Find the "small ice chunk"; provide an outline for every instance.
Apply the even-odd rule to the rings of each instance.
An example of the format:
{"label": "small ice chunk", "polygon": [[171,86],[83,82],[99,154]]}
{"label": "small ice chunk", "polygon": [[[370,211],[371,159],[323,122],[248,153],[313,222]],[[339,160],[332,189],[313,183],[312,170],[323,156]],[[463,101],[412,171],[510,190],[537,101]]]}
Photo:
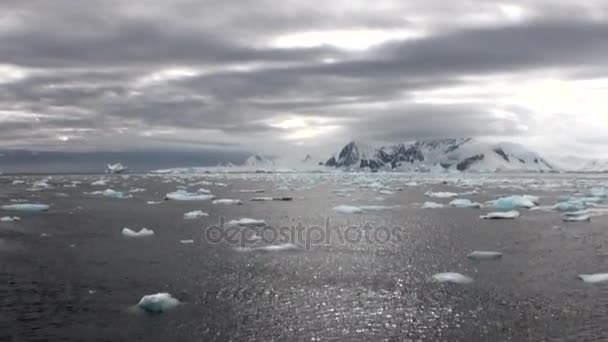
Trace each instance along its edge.
{"label": "small ice chunk", "polygon": [[46,211],[49,209],[49,205],[43,204],[25,203],[22,203],[18,204],[4,205],[0,207],[2,210],[11,211],[33,212],[37,212]]}
{"label": "small ice chunk", "polygon": [[127,168],[120,163],[115,163],[117,164],[107,164],[106,169],[108,173],[117,174],[127,171]]}
{"label": "small ice chunk", "polygon": [[345,205],[340,205],[333,208],[333,209],[336,213],[349,214],[362,213],[363,211],[361,208],[353,206]]}
{"label": "small ice chunk", "polygon": [[262,193],[266,191],[262,189],[241,189],[243,190],[238,190],[238,192],[243,193]]}
{"label": "small ice chunk", "polygon": [[425,193],[426,196],[438,198],[452,198],[460,196],[456,193],[450,192],[433,192],[430,190]]}
{"label": "small ice chunk", "polygon": [[389,190],[380,190],[379,193],[382,194],[386,195],[390,195],[394,194],[394,192]]}
{"label": "small ice chunk", "polygon": [[468,284],[473,282],[472,278],[462,274],[454,272],[446,272],[444,273],[439,273],[432,276],[432,280],[435,282],[444,283]]}
{"label": "small ice chunk", "polygon": [[232,220],[228,222],[228,225],[232,225],[232,226],[236,225],[241,226],[261,226],[265,225],[265,221],[264,220],[260,220],[249,218],[242,218],[238,220]]}
{"label": "small ice chunk", "polygon": [[169,310],[178,306],[180,302],[176,298],[172,297],[170,293],[156,293],[158,294],[147,295],[143,296],[137,305],[141,309],[147,312],[154,313],[160,313]]}
{"label": "small ice chunk", "polygon": [[12,185],[18,185],[23,184],[26,182],[23,180],[13,180]]}
{"label": "small ice chunk", "polygon": [[491,251],[473,251],[467,255],[467,258],[477,260],[493,260],[498,259],[502,257],[503,253],[499,252]]}
{"label": "small ice chunk", "polygon": [[473,202],[468,199],[453,199],[449,204],[450,207],[459,208],[475,208],[477,209],[482,207],[481,203]]}
{"label": "small ice chunk", "polygon": [[139,231],[135,231],[125,227],[122,231],[122,235],[126,237],[130,237],[135,238],[152,236],[155,234],[154,231],[146,228],[143,228]]}
{"label": "small ice chunk", "polygon": [[100,195],[104,197],[120,199],[125,199],[132,198],[132,195],[123,193],[123,192],[112,190],[114,189],[105,189],[107,190],[99,191],[94,191],[89,193],[89,194],[94,195]]}
{"label": "small ice chunk", "polygon": [[525,195],[522,196],[516,195],[514,196],[503,197],[492,201],[490,201],[487,203],[495,208],[505,210],[511,210],[519,208],[525,208],[529,209],[537,206],[539,198],[535,196]]}
{"label": "small ice chunk", "polygon": [[517,211],[512,210],[514,211],[500,212],[491,212],[485,215],[480,216],[480,218],[485,219],[514,219],[519,217],[520,213]]}
{"label": "small ice chunk", "polygon": [[192,211],[184,213],[184,219],[189,220],[191,220],[203,217],[209,216],[209,214],[200,210],[196,210]]}
{"label": "small ice chunk", "polygon": [[443,208],[446,206],[443,204],[434,202],[426,201],[422,206],[423,209],[436,209]]}
{"label": "small ice chunk", "polygon": [[583,282],[590,283],[597,283],[604,282],[608,281],[608,273],[598,273],[596,274],[579,274],[578,276]]}
{"label": "small ice chunk", "polygon": [[162,204],[165,201],[147,201],[147,204],[152,205]]}
{"label": "small ice chunk", "polygon": [[194,242],[194,240],[190,239],[186,239],[188,240],[180,240],[180,243],[185,244],[193,244]]}
{"label": "small ice chunk", "polygon": [[395,206],[391,206],[375,205],[362,205],[364,206],[359,206],[360,209],[364,211],[372,211],[389,210],[395,208]]}
{"label": "small ice chunk", "polygon": [[591,221],[591,217],[588,215],[580,215],[578,216],[566,216],[562,217],[562,220],[565,222],[589,222]]}
{"label": "small ice chunk", "polygon": [[292,199],[292,197],[255,197],[250,200],[252,201],[291,201]]}
{"label": "small ice chunk", "polygon": [[181,189],[174,192],[168,193],[166,194],[165,198],[169,200],[192,201],[201,200],[210,200],[216,198],[212,195],[207,193],[191,193]]}
{"label": "small ice chunk", "polygon": [[91,186],[106,186],[107,184],[107,180],[105,179],[100,179],[91,183]]}
{"label": "small ice chunk", "polygon": [[147,190],[143,188],[133,188],[128,191],[130,193],[139,193],[144,192]]}
{"label": "small ice chunk", "polygon": [[213,201],[212,203],[214,204],[218,204],[235,205],[242,205],[243,203],[241,200],[237,199],[229,199],[226,198],[222,199],[218,199]]}
{"label": "small ice chunk", "polygon": [[243,252],[250,252],[257,251],[268,252],[291,251],[299,250],[302,249],[298,246],[292,243],[285,243],[277,245],[272,245],[256,247],[240,247],[234,248],[238,251]]}
{"label": "small ice chunk", "polygon": [[3,222],[11,222],[20,221],[20,217],[16,216],[3,216],[5,217],[0,217],[0,221]]}

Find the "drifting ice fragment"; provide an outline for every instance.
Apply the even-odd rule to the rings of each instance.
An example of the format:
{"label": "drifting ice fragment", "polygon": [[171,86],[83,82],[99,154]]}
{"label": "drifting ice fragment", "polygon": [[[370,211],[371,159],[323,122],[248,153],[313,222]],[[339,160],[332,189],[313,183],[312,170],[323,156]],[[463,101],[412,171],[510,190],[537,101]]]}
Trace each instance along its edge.
{"label": "drifting ice fragment", "polygon": [[236,250],[242,252],[250,252],[257,251],[270,252],[289,251],[300,250],[300,247],[292,243],[286,243],[277,245],[272,245],[257,247],[237,247]]}
{"label": "drifting ice fragment", "polygon": [[467,258],[477,260],[493,260],[498,259],[502,257],[503,253],[499,252],[489,251],[474,251],[467,255]]}
{"label": "drifting ice fragment", "polygon": [[514,219],[519,217],[520,213],[517,211],[509,211],[505,212],[492,212],[485,215],[480,216],[480,218],[485,219]]}
{"label": "drifting ice fragment", "polygon": [[147,201],[147,204],[152,205],[162,204],[164,202],[162,201]]}
{"label": "drifting ice fragment", "polygon": [[440,203],[432,202],[427,201],[427,202],[424,203],[422,207],[424,209],[435,209],[444,208],[445,206],[445,205]]}
{"label": "drifting ice fragment", "polygon": [[112,190],[114,189],[105,189],[107,190],[99,191],[94,191],[89,193],[89,194],[94,195],[99,195],[110,198],[125,199],[132,198],[132,195],[123,193],[123,192]]}
{"label": "drifting ice fragment", "polygon": [[435,282],[444,283],[468,284],[473,282],[473,278],[463,275],[459,273],[451,272],[447,272],[445,273],[439,273],[432,276],[432,280]]}
{"label": "drifting ice fragment", "polygon": [[200,210],[194,210],[196,211],[191,211],[184,214],[184,219],[189,220],[191,220],[203,217],[209,216],[209,214]]}
{"label": "drifting ice fragment", "polygon": [[180,243],[185,244],[190,244],[194,243],[194,240],[190,239],[186,240],[180,240]]}
{"label": "drifting ice fragment", "polygon": [[122,231],[122,235],[126,237],[131,237],[135,238],[152,236],[154,235],[154,231],[146,228],[142,228],[140,231],[135,231],[125,227]]}
{"label": "drifting ice fragment", "polygon": [[105,179],[100,179],[91,183],[91,186],[106,186],[107,184],[107,180]]}
{"label": "drifting ice fragment", "polygon": [[205,193],[204,194],[198,193],[190,193],[184,190],[181,190],[181,189],[174,192],[168,193],[166,194],[165,199],[172,200],[190,201],[199,200],[210,200],[216,197],[213,196],[213,195]]}
{"label": "drifting ice fragment", "polygon": [[525,195],[522,196],[517,195],[513,196],[510,196],[497,199],[492,201],[489,201],[486,203],[495,208],[505,210],[512,210],[518,208],[525,208],[529,209],[537,206],[538,201],[538,197],[535,196]]}
{"label": "drifting ice fragment", "polygon": [[5,217],[1,217],[0,220],[2,222],[11,222],[20,221],[20,217],[16,216],[3,216]]}
{"label": "drifting ice fragment", "polygon": [[238,192],[243,193],[262,193],[266,191],[262,189],[244,189],[242,190],[238,190]]}
{"label": "drifting ice fragment", "polygon": [[143,188],[133,188],[128,191],[130,193],[139,193],[144,192],[147,190]]}
{"label": "drifting ice fragment", "polygon": [[265,225],[265,221],[264,220],[260,220],[248,218],[242,218],[238,220],[232,220],[228,222],[228,225],[251,226],[261,226]]}
{"label": "drifting ice fragment", "polygon": [[4,205],[0,207],[2,210],[13,211],[34,212],[38,212],[45,211],[49,209],[49,205],[44,204],[22,203],[18,204]]}
{"label": "drifting ice fragment", "polygon": [[389,210],[395,208],[395,206],[391,206],[373,205],[363,205],[365,206],[360,206],[359,208],[364,211],[370,211]]}
{"label": "drifting ice fragment", "polygon": [[178,306],[180,302],[168,293],[156,293],[158,294],[147,295],[143,296],[137,305],[141,309],[147,312],[154,313],[160,313],[169,310]]}
{"label": "drifting ice fragment", "polygon": [[362,213],[363,211],[361,208],[353,206],[345,205],[340,205],[333,208],[333,209],[336,213],[349,214]]}
{"label": "drifting ice fragment", "polygon": [[578,275],[579,279],[583,280],[583,282],[590,283],[597,283],[604,282],[608,281],[608,273],[599,273],[597,274],[582,274]]}
{"label": "drifting ice fragment", "polygon": [[563,201],[556,204],[553,208],[558,211],[563,212],[572,212],[585,210],[591,203],[588,202],[581,198],[569,198],[565,201]]}
{"label": "drifting ice fragment", "polygon": [[254,197],[256,198],[252,198],[251,201],[291,201],[292,199],[292,197]]}
{"label": "drifting ice fragment", "polygon": [[591,221],[591,217],[588,215],[580,215],[578,216],[566,216],[562,217],[562,220],[565,222],[589,222]]}
{"label": "drifting ice fragment", "polygon": [[471,200],[465,199],[453,199],[449,204],[450,207],[459,208],[480,208],[483,206],[479,203],[470,201]]}
{"label": "drifting ice fragment", "polygon": [[115,163],[117,164],[107,164],[107,165],[106,169],[108,173],[117,174],[125,172],[128,169],[120,163]]}
{"label": "drifting ice fragment", "polygon": [[430,190],[425,193],[426,196],[438,198],[449,198],[458,197],[458,195],[457,193],[449,192],[433,192]]}
{"label": "drifting ice fragment", "polygon": [[241,205],[244,203],[240,200],[236,199],[218,199],[211,202],[214,204],[218,204],[235,205]]}

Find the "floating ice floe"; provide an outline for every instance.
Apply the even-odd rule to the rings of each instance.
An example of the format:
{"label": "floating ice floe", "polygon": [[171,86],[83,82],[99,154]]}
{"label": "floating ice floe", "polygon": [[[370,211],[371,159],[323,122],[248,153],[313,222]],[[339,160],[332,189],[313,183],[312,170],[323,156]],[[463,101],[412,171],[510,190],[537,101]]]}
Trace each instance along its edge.
{"label": "floating ice floe", "polygon": [[379,193],[382,194],[386,195],[390,195],[394,194],[394,192],[389,190],[380,190]]}
{"label": "floating ice floe", "polygon": [[580,198],[573,197],[565,198],[558,202],[553,208],[554,209],[561,212],[570,212],[581,211],[586,209],[591,206],[593,206],[598,202],[598,198],[590,198],[578,197]]}
{"label": "floating ice floe", "polygon": [[107,180],[105,179],[100,179],[91,183],[91,186],[106,186],[107,184]]}
{"label": "floating ice floe", "polygon": [[107,164],[106,169],[106,170],[108,173],[117,174],[127,171],[127,168],[120,163],[115,163],[117,164]]}
{"label": "floating ice floe", "polygon": [[364,211],[373,211],[390,210],[395,208],[397,206],[392,206],[374,205],[365,205],[357,207]]}
{"label": "floating ice floe", "polygon": [[588,215],[581,215],[577,216],[563,216],[562,219],[565,222],[589,222],[591,221],[591,217]]}
{"label": "floating ice floe", "polygon": [[131,237],[135,238],[152,236],[155,234],[154,231],[146,228],[141,228],[141,230],[139,231],[135,231],[125,227],[122,231],[122,235],[126,237]]}
{"label": "floating ice floe", "polygon": [[212,204],[217,204],[234,205],[242,205],[243,203],[241,200],[237,199],[229,199],[223,198],[225,199],[219,199],[213,200]]}
{"label": "floating ice floe", "polygon": [[446,272],[444,273],[439,273],[432,276],[432,279],[434,282],[445,283],[468,284],[473,282],[472,278],[462,274],[454,272]]}
{"label": "floating ice floe", "polygon": [[179,300],[173,297],[168,293],[156,293],[158,294],[144,295],[136,306],[147,312],[154,313],[160,313],[172,309],[176,307],[180,304]]}
{"label": "floating ice floe", "polygon": [[423,209],[436,209],[445,208],[445,205],[440,203],[433,202],[427,201],[422,206]]}
{"label": "floating ice floe", "polygon": [[12,183],[12,185],[20,185],[25,183],[25,181],[23,180],[13,180]]}
{"label": "floating ice floe", "polygon": [[172,200],[190,201],[203,200],[210,200],[216,198],[212,195],[207,193],[191,193],[181,189],[174,192],[168,193],[166,194],[165,199]]}
{"label": "floating ice floe", "polygon": [[191,220],[203,217],[205,217],[209,216],[209,214],[200,210],[196,210],[185,213],[184,213],[183,217],[187,220]]}
{"label": "floating ice floe", "polygon": [[232,220],[228,222],[228,225],[232,225],[232,226],[236,225],[241,226],[261,226],[265,225],[265,221],[264,220],[260,220],[249,218],[242,218],[238,220]]}
{"label": "floating ice floe", "polygon": [[193,244],[194,242],[194,240],[190,239],[186,239],[188,240],[180,240],[180,243],[183,244]]}
{"label": "floating ice floe", "polygon": [[457,197],[460,195],[459,194],[451,192],[433,192],[430,190],[426,192],[425,195],[429,197],[440,198],[452,198]]}
{"label": "floating ice floe", "polygon": [[345,205],[340,205],[333,208],[334,212],[338,213],[347,214],[351,214],[362,213],[363,211],[361,208],[353,206]]}
{"label": "floating ice floe", "polygon": [[481,215],[480,218],[485,219],[514,219],[519,217],[520,215],[521,214],[517,211],[512,210],[514,211],[498,212],[491,212],[485,215]]}
{"label": "floating ice floe", "polygon": [[0,222],[11,222],[20,221],[20,217],[16,216],[3,216],[5,217],[0,217]]}
{"label": "floating ice floe", "polygon": [[291,251],[299,250],[302,249],[298,246],[292,243],[284,243],[284,244],[253,247],[238,247],[234,248],[238,251],[243,252],[248,252],[259,251],[268,252]]}
{"label": "floating ice floe", "polygon": [[147,201],[146,203],[150,205],[155,205],[164,203],[164,201]]}
{"label": "floating ice floe", "polygon": [[480,203],[474,202],[468,199],[453,199],[449,204],[450,207],[459,208],[481,208],[482,206]]}
{"label": "floating ice floe", "polygon": [[143,188],[133,188],[128,191],[130,193],[139,193],[144,192],[147,190]]}
{"label": "floating ice floe", "polygon": [[263,189],[241,189],[243,190],[238,190],[238,192],[243,193],[262,193],[266,191]]}
{"label": "floating ice floe", "polygon": [[503,197],[498,199],[487,202],[487,204],[497,209],[510,210],[520,208],[525,208],[529,209],[537,206],[539,202],[539,198],[535,196],[527,195],[519,196],[521,195],[515,195],[513,196]]}
{"label": "floating ice floe", "polygon": [[99,191],[94,191],[89,193],[89,194],[94,195],[100,195],[104,197],[120,199],[125,199],[132,198],[132,195],[123,193],[123,192],[112,190],[114,189],[105,189],[107,190]]}
{"label": "floating ice floe", "polygon": [[467,258],[477,260],[493,260],[501,258],[504,254],[500,252],[490,251],[473,251],[467,255]]}
{"label": "floating ice floe", "polygon": [[48,179],[44,179],[42,180],[36,181],[33,183],[31,188],[27,189],[29,191],[42,191],[54,188],[46,182],[48,182]]}
{"label": "floating ice floe", "polygon": [[33,212],[37,212],[46,211],[50,208],[49,205],[44,204],[26,203],[22,203],[18,204],[4,205],[0,207],[2,210],[11,211]]}
{"label": "floating ice floe", "polygon": [[597,283],[604,282],[608,281],[608,273],[599,273],[595,274],[579,274],[578,277],[580,279],[584,282],[589,283]]}
{"label": "floating ice floe", "polygon": [[292,199],[292,197],[255,197],[250,199],[252,200],[250,201],[291,201]]}

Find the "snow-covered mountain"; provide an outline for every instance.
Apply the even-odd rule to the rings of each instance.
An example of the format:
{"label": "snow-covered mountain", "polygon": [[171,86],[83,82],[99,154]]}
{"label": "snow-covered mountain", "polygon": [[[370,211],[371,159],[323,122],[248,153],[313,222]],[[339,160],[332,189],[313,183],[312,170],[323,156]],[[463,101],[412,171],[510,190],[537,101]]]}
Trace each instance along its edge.
{"label": "snow-covered mountain", "polygon": [[562,171],[571,172],[580,172],[603,173],[608,173],[608,160],[604,159],[591,159],[583,158],[575,156],[567,156],[565,157],[558,157],[554,158],[554,164],[558,166]]}
{"label": "snow-covered mountain", "polygon": [[519,145],[510,143],[502,143],[494,144],[480,141],[470,138],[423,140],[408,143],[403,143],[375,148],[353,141],[344,146],[337,155],[330,158],[325,162],[326,166],[348,169],[392,170],[401,171],[425,171],[436,170],[490,172],[505,171],[551,172],[556,171],[555,167],[538,154]]}

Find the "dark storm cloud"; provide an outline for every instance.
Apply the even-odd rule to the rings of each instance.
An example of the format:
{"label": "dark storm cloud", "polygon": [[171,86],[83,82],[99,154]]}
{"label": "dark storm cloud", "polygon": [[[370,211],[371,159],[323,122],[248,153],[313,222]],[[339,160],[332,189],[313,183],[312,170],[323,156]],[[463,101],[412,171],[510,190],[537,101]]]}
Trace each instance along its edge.
{"label": "dark storm cloud", "polygon": [[[0,62],[24,68],[28,74],[24,78],[3,83],[0,75],[0,110],[40,114],[41,119],[33,120],[17,117],[0,120],[0,142],[27,143],[48,138],[50,142],[65,131],[87,129],[86,138],[100,142],[116,131],[131,130],[135,133],[158,129],[215,130],[233,142],[217,141],[218,146],[236,144],[245,136],[249,141],[279,135],[287,130],[268,125],[269,120],[283,116],[325,117],[338,122],[350,136],[364,135],[370,139],[379,140],[450,136],[521,135],[529,113],[520,114],[508,119],[495,115],[490,101],[460,105],[415,104],[415,92],[456,85],[469,85],[466,77],[558,69],[571,76],[606,74],[605,57],[608,53],[608,23],[588,19],[587,11],[567,3],[553,5],[545,0],[520,4],[538,12],[536,17],[521,21],[466,26],[456,22],[460,13],[475,8],[494,8],[496,3],[467,1],[468,6],[440,1],[430,1],[423,4],[396,2],[385,9],[378,9],[370,4],[354,6],[327,3],[325,8],[303,2],[249,1],[193,1],[159,2],[155,7],[121,1],[83,2],[63,1],[5,1],[0,4]],[[304,48],[278,48],[268,45],[272,38],[293,32],[332,29],[416,29],[415,15],[431,20],[430,30],[422,38],[388,42],[361,52],[347,51],[328,46]],[[201,74],[144,84],[140,81],[155,72],[172,67],[191,67]],[[156,137],[174,142],[195,143],[197,137]],[[200,136],[199,140],[211,145],[214,137]],[[230,68],[238,65],[249,67],[236,72]]]}

